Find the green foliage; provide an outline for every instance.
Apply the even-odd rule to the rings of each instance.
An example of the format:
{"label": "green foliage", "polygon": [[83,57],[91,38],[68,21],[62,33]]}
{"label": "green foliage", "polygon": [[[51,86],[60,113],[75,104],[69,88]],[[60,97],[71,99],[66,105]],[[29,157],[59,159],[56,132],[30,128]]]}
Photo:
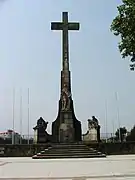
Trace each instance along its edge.
{"label": "green foliage", "polygon": [[116,16],[112,22],[111,26],[111,30],[116,36],[120,36],[120,41],[118,46],[121,54],[123,58],[124,58],[128,56],[134,57],[132,59],[132,61],[135,61],[135,0],[122,0],[123,3],[117,7],[118,11],[118,15]]}
{"label": "green foliage", "polygon": [[116,140],[120,140],[122,142],[124,139],[127,132],[127,129],[125,127],[121,127],[118,129],[117,130],[115,134],[116,136]]}
{"label": "green foliage", "polygon": [[131,131],[127,137],[127,141],[135,141],[135,125],[131,130]]}

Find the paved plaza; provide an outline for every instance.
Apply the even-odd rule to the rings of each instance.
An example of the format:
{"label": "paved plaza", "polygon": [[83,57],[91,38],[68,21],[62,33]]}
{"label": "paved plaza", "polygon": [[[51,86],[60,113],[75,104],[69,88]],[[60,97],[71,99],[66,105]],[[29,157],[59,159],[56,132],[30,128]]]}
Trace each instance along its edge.
{"label": "paved plaza", "polygon": [[88,159],[62,159],[40,160],[34,160],[31,158],[0,158],[0,179],[33,179],[47,179],[52,179],[63,180],[61,179],[70,180],[72,179],[77,180],[99,180],[97,179],[104,180],[135,180],[135,155],[129,155],[125,156],[108,156],[107,158],[103,158],[97,159],[98,158]]}

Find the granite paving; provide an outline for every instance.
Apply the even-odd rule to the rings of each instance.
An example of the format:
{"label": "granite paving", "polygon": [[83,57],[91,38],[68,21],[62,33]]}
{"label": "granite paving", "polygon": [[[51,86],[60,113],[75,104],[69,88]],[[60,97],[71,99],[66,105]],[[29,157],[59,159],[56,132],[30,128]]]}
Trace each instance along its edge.
{"label": "granite paving", "polygon": [[43,179],[50,180],[63,180],[61,179],[68,180],[114,180],[135,180],[135,155],[123,155],[119,156],[107,156],[106,158],[78,159],[52,159],[35,160],[31,158],[0,158],[0,179],[11,179],[9,180],[16,179],[25,179],[25,180],[29,179],[34,180],[39,179],[39,180]]}

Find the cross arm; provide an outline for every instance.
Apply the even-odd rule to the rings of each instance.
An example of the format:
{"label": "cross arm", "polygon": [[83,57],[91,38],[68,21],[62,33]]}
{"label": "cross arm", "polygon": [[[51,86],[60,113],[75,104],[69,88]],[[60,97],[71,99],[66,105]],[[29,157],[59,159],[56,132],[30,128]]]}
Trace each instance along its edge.
{"label": "cross arm", "polygon": [[59,22],[52,22],[51,25],[51,30],[62,30],[63,28],[63,23]]}
{"label": "cross arm", "polygon": [[79,23],[74,22],[66,24],[66,25],[64,23],[60,22],[52,22],[51,25],[51,30],[63,30],[65,25],[69,31],[70,30],[79,30],[80,26],[79,28]]}
{"label": "cross arm", "polygon": [[80,26],[80,24],[76,22],[71,22],[73,23],[68,23],[68,30],[79,30]]}

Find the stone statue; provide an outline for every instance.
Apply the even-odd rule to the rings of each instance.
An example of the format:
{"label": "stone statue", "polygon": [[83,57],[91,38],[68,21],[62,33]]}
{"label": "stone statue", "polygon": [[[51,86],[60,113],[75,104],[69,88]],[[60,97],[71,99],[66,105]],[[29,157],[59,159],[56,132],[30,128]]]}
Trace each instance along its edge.
{"label": "stone statue", "polygon": [[63,95],[62,98],[62,110],[66,110],[67,103],[67,99],[65,95]]}
{"label": "stone statue", "polygon": [[88,119],[88,126],[89,130],[94,128],[95,129],[99,128],[98,127],[98,120],[94,117],[96,116],[92,116],[92,119]]}
{"label": "stone statue", "polygon": [[46,122],[41,116],[37,121],[37,125],[33,128],[34,130],[34,142],[37,143],[44,143],[49,142],[51,137],[46,131],[48,122]]}
{"label": "stone statue", "polygon": [[90,141],[100,142],[101,141],[100,138],[100,126],[98,120],[94,117],[96,116],[92,116],[92,119],[88,119],[88,129],[87,133],[83,135],[83,140],[85,141],[92,142]]}
{"label": "stone statue", "polygon": [[62,100],[62,110],[65,110],[66,111],[70,109],[70,101],[71,93],[69,93],[68,89],[66,84],[64,84],[64,87],[63,87],[61,96]]}
{"label": "stone statue", "polygon": [[43,129],[45,131],[47,128],[48,121],[47,123],[41,116],[37,121],[37,128],[39,129]]}

